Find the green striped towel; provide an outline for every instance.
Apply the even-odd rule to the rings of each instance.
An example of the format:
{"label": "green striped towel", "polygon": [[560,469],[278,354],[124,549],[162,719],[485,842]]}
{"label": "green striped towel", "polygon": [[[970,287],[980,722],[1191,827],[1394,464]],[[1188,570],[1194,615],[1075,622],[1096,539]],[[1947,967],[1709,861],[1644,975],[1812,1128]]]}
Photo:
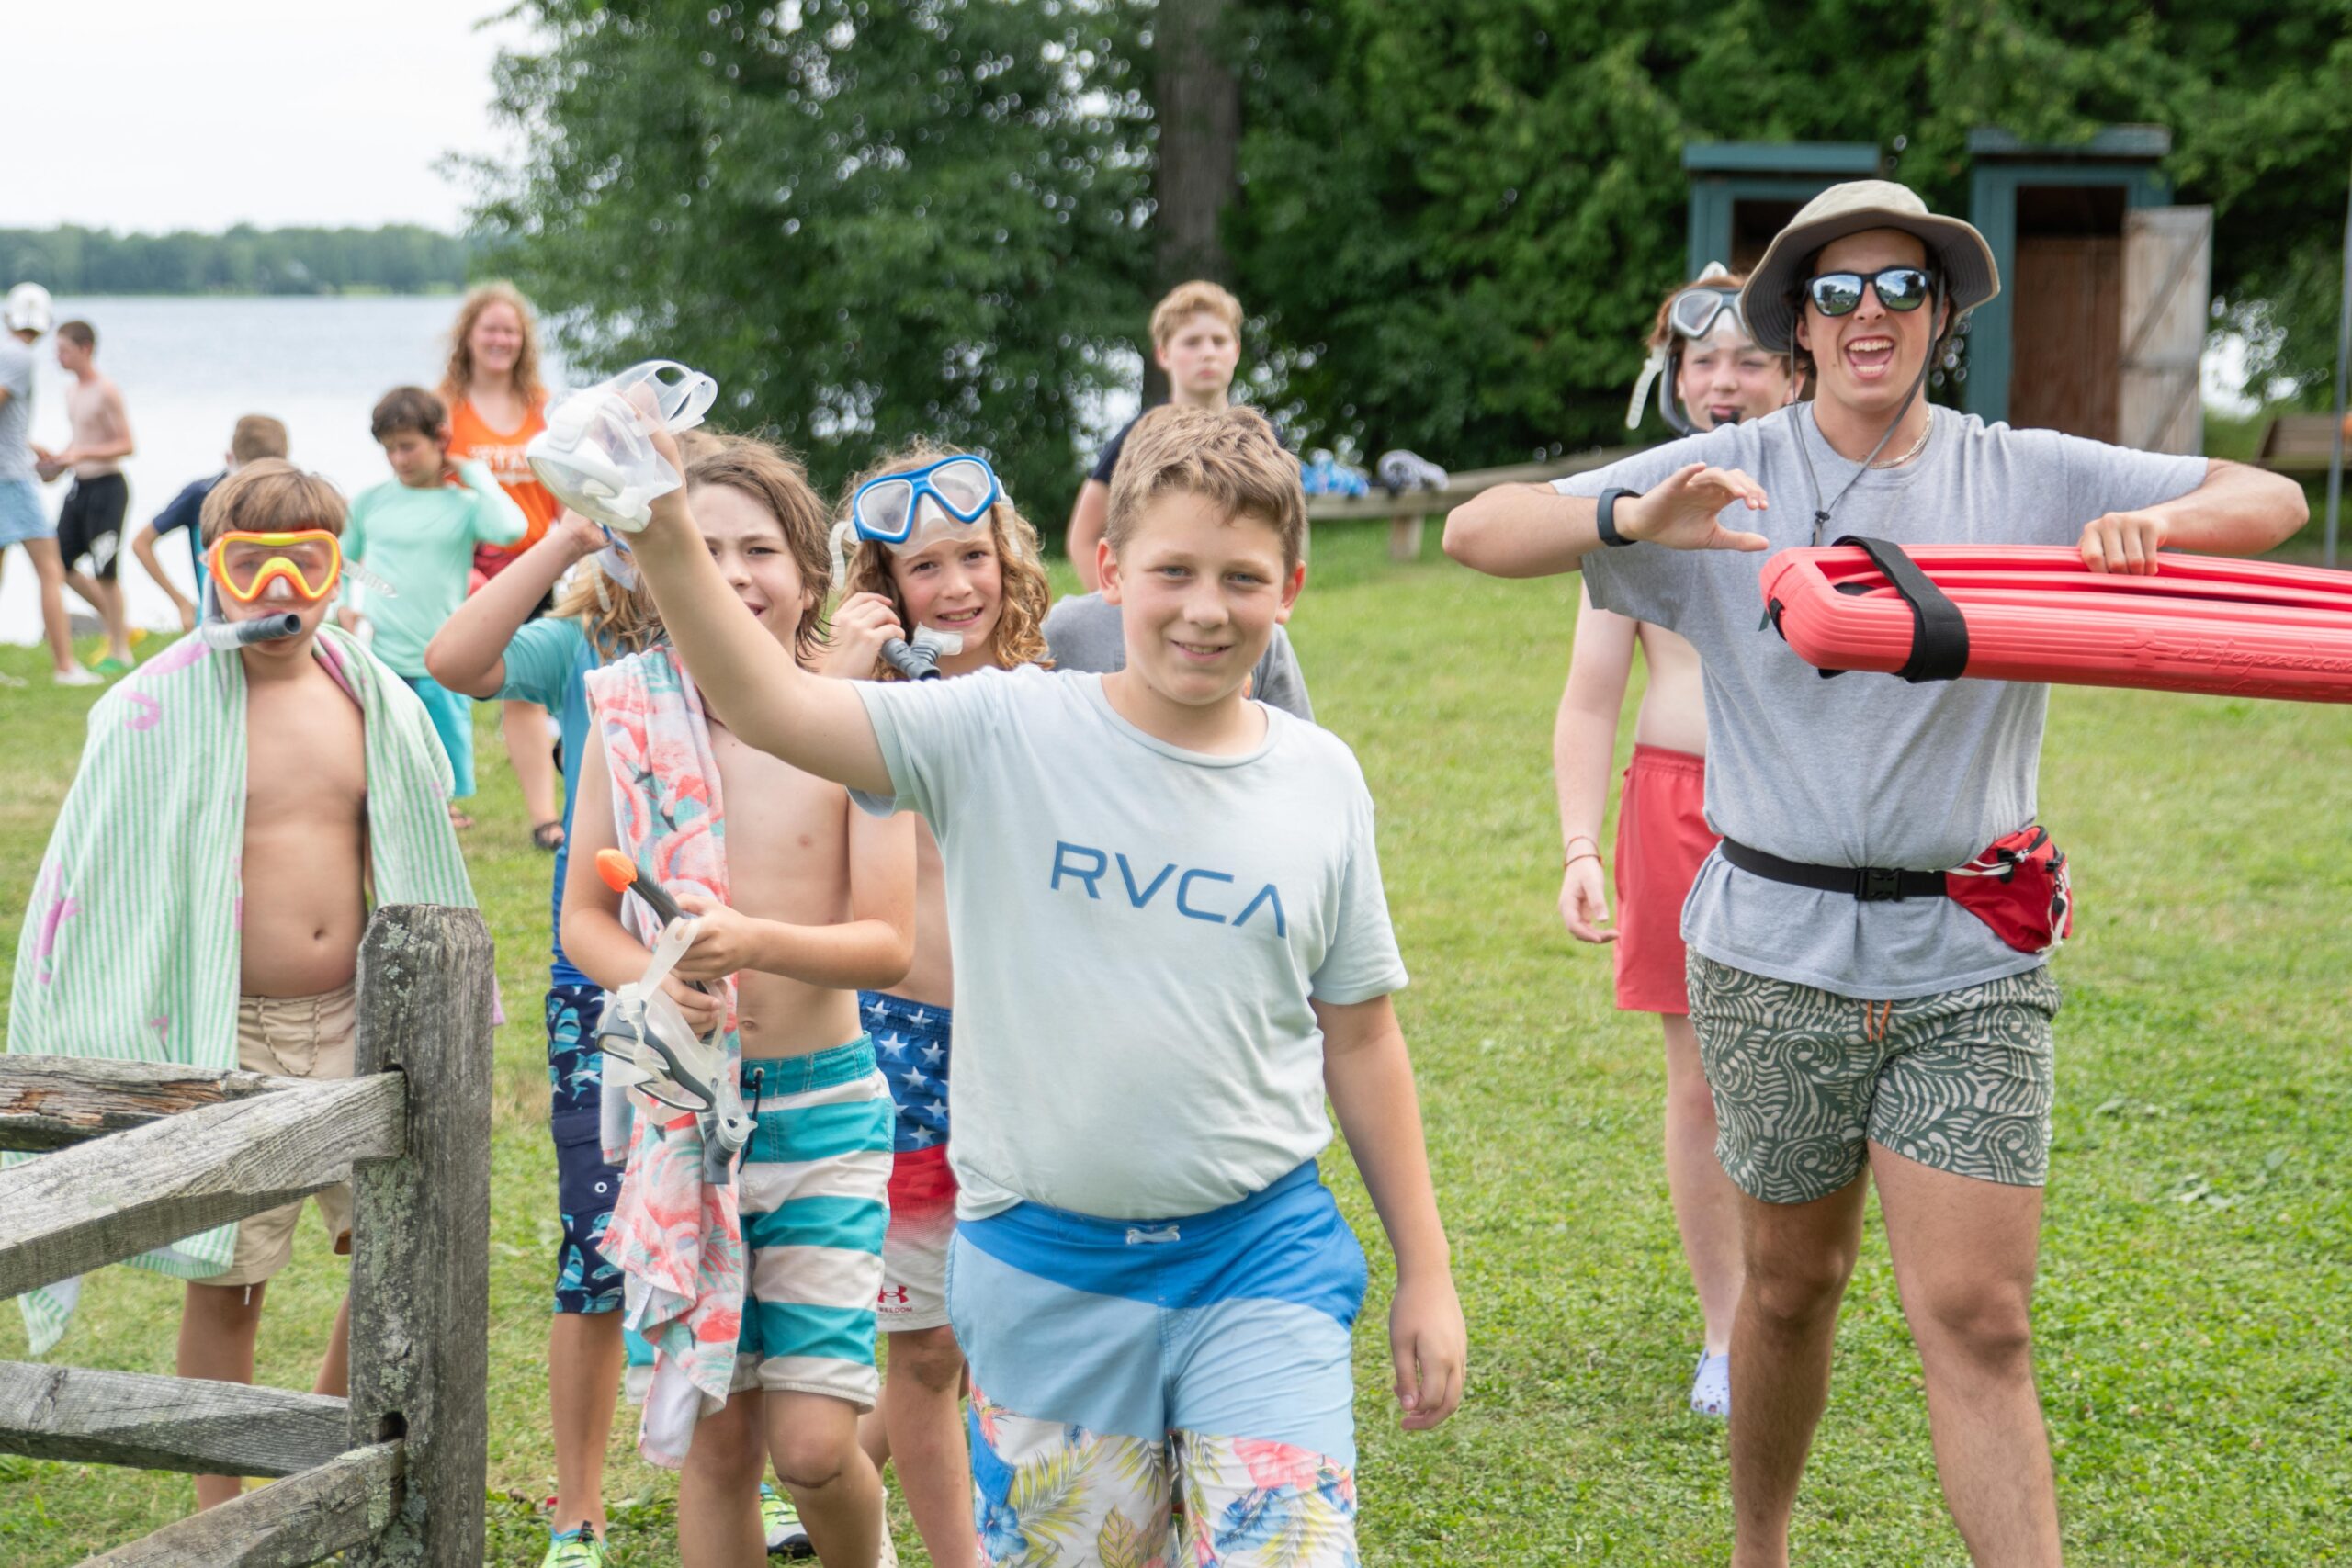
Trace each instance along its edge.
{"label": "green striped towel", "polygon": [[[13,979],[8,1050],[68,1056],[169,1063],[218,1071],[236,1067],[246,755],[244,661],[187,637],[123,678],[91,708],[81,766],[62,809],[26,911]],[[391,670],[338,627],[322,627],[313,652],[359,704],[365,723],[368,825],[374,895],[378,902],[476,906],[462,854],[446,813],[451,775],[423,704]],[[178,1278],[203,1279],[229,1267],[236,1227],[228,1224],[131,1260]],[[19,1297],[33,1355],[43,1354],[62,1334],[79,1292],[71,1280]]]}

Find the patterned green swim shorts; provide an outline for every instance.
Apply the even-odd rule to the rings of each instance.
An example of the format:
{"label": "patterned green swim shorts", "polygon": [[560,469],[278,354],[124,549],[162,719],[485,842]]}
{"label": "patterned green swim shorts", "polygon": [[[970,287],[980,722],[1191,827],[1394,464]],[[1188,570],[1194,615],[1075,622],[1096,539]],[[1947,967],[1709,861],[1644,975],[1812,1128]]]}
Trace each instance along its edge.
{"label": "patterned green swim shorts", "polygon": [[1727,1175],[1748,1195],[1775,1203],[1810,1202],[1846,1188],[1865,1168],[1869,1142],[1941,1171],[2006,1185],[2041,1186],[2046,1179],[2052,1097],[2052,1022],[2062,994],[2044,966],[1943,994],[1892,1002],[1870,1002],[1730,967],[1692,951],[1687,967],[1691,1017],[1718,1120],[1717,1158]]}

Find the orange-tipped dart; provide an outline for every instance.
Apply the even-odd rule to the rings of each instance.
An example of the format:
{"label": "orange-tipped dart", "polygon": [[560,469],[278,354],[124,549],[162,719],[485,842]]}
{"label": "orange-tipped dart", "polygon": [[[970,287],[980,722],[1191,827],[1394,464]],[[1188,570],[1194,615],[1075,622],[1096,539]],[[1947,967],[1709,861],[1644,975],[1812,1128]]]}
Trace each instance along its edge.
{"label": "orange-tipped dart", "polygon": [[608,886],[617,893],[636,892],[654,912],[664,926],[685,917],[684,913],[663,889],[650,877],[641,874],[639,867],[627,853],[615,847],[598,851],[595,858],[597,871]]}

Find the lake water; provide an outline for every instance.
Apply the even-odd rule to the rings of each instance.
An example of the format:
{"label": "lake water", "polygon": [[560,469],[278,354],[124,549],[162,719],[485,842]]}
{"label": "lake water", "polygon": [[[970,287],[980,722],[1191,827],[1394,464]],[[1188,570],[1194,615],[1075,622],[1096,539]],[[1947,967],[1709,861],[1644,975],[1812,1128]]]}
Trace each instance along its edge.
{"label": "lake water", "polygon": [[[325,474],[348,495],[391,477],[368,428],[369,411],[385,390],[403,383],[435,386],[446,358],[446,335],[458,303],[453,296],[426,298],[110,298],[56,300],[56,320],[87,319],[98,333],[97,363],[123,391],[138,450],[124,465],[130,489],[129,527],[143,525],[190,480],[220,471],[234,422],[245,413],[268,413],[287,423],[293,462]],[[21,550],[9,550],[0,587],[0,640],[28,644],[40,637],[36,579]],[[32,439],[55,449],[67,444],[66,377],[55,364],[53,333],[38,344]],[[135,624],[176,630],[171,605],[130,552],[126,535],[121,575]],[[188,547],[175,536],[158,553],[184,592],[192,589]],[[43,489],[46,507],[53,518],[68,486],[64,479]],[[68,592],[68,610],[84,613],[79,601]]]}

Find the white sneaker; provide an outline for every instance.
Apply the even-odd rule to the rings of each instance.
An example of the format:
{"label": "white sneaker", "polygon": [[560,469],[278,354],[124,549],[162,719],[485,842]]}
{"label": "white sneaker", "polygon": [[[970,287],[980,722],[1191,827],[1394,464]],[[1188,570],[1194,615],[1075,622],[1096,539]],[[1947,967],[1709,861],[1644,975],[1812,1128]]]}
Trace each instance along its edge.
{"label": "white sneaker", "polygon": [[1727,1418],[1731,1403],[1728,1353],[1710,1354],[1702,1352],[1695,1371],[1689,1396],[1690,1407],[1693,1413],[1703,1416]]}
{"label": "white sneaker", "polygon": [[74,687],[99,686],[105,684],[105,678],[88,668],[76,664],[69,671],[56,672],[52,677],[58,686]]}
{"label": "white sneaker", "polygon": [[877,1560],[877,1568],[899,1568],[899,1562],[890,1530],[887,1490],[884,1496],[882,1527],[880,1536],[880,1548]]}

